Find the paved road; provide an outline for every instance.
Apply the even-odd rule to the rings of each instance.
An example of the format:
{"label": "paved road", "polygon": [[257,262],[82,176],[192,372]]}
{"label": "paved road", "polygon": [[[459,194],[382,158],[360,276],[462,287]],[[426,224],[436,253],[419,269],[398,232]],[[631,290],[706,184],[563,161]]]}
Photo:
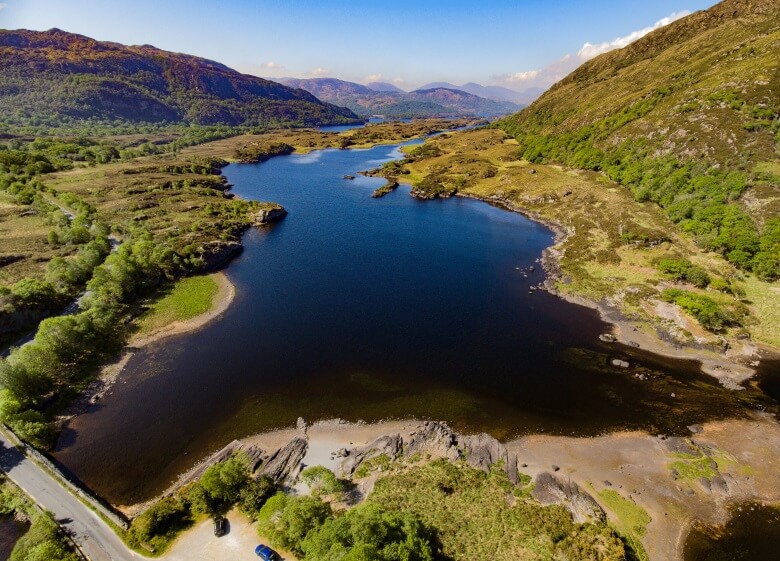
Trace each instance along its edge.
{"label": "paved road", "polygon": [[71,535],[90,561],[126,561],[145,558],[130,550],[101,518],[72,495],[46,472],[16,449],[0,431],[0,469],[8,474],[9,478],[21,488],[37,503],[43,508],[52,512],[57,520]]}

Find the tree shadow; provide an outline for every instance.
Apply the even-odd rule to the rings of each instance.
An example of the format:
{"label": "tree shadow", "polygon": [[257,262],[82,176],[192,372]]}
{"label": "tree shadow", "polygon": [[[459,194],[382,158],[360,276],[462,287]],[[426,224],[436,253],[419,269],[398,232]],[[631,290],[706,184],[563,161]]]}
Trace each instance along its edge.
{"label": "tree shadow", "polygon": [[24,461],[25,457],[16,447],[10,446],[8,442],[4,438],[0,437],[0,470],[7,472],[20,465]]}

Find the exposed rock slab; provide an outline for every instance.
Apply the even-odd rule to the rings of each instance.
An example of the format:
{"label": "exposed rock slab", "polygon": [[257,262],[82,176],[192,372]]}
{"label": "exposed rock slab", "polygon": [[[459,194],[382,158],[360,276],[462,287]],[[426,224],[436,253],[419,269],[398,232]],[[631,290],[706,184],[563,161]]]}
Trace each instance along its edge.
{"label": "exposed rock slab", "polygon": [[346,455],[339,465],[337,469],[343,477],[351,477],[360,466],[366,461],[384,454],[391,460],[397,459],[401,454],[403,450],[403,440],[399,434],[381,436],[367,445],[343,451]]}
{"label": "exposed rock slab", "polygon": [[532,494],[542,505],[562,504],[570,511],[576,523],[583,523],[593,521],[606,521],[606,514],[593,497],[584,491],[573,481],[563,482],[548,472],[542,472],[536,477],[534,490]]}
{"label": "exposed rock slab", "polygon": [[308,441],[300,437],[296,437],[286,445],[273,453],[257,472],[257,476],[269,476],[275,483],[279,484],[288,479],[292,479],[297,476],[301,468],[301,462],[305,455],[308,448]]}

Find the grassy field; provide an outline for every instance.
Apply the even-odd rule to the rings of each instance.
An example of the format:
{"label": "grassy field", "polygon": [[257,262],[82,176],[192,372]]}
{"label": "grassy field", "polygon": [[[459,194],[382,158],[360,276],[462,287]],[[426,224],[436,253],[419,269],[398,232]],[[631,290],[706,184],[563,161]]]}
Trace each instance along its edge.
{"label": "grassy field", "polygon": [[469,561],[473,559],[488,559],[495,561],[557,559],[624,559],[624,546],[613,532],[605,526],[573,524],[570,513],[563,507],[558,505],[544,507],[510,484],[505,475],[495,471],[489,474],[464,466],[451,464],[445,461],[435,461],[396,475],[389,475],[378,480],[368,500],[390,509],[413,513],[438,530],[438,535],[443,547],[443,554],[454,561]]}
{"label": "grassy field", "polygon": [[646,526],[652,521],[647,512],[633,501],[625,498],[615,490],[605,489],[598,494],[599,502],[613,514],[613,526],[632,548],[639,560],[647,561],[648,557],[642,545],[642,538],[646,533]]}
{"label": "grassy field", "polygon": [[[745,304],[750,316],[728,330],[735,337],[747,330],[756,341],[777,346],[780,342],[780,313],[774,297],[780,289],[780,282],[768,283],[738,271],[718,254],[704,251],[667,218],[662,209],[653,203],[638,203],[628,190],[593,172],[567,169],[559,166],[532,164],[519,158],[516,141],[498,130],[482,129],[434,137],[426,142],[426,148],[410,147],[407,151],[408,160],[399,174],[398,169],[386,170],[425,194],[427,188],[432,192],[451,191],[504,205],[553,224],[566,235],[556,250],[560,259],[561,276],[556,287],[560,293],[611,303],[633,318],[656,325],[672,321],[658,319],[655,303],[663,289],[675,286],[711,298],[725,309],[734,309],[744,313]],[[720,289],[697,288],[688,283],[673,280],[659,270],[656,263],[663,258],[686,259],[706,271]],[[674,326],[681,337],[693,337],[689,332],[696,321],[692,319],[682,327]],[[695,335],[717,344],[719,338],[701,329]],[[742,302],[728,291],[747,294]]]}
{"label": "grassy field", "polygon": [[42,278],[46,264],[52,257],[69,255],[77,249],[73,246],[56,246],[48,243],[49,232],[53,229],[45,216],[28,206],[16,204],[10,195],[0,191],[0,239],[2,243],[0,251],[0,285],[10,285],[26,277]]}
{"label": "grassy field", "polygon": [[186,321],[210,310],[219,287],[214,275],[188,277],[181,279],[161,292],[159,296],[145,313],[138,319],[138,328],[140,333],[149,333],[178,321]]}

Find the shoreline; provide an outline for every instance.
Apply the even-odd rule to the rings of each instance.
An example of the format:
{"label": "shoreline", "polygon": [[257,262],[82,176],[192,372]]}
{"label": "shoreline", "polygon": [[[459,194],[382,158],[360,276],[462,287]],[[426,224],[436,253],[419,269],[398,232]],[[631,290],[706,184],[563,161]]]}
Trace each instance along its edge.
{"label": "shoreline", "polygon": [[188,320],[175,321],[149,333],[132,335],[117,356],[102,366],[97,376],[70,403],[66,409],[55,417],[54,424],[58,433],[72,419],[86,412],[90,406],[94,405],[109,392],[128,363],[135,353],[152,344],[170,337],[194,332],[202,328],[222,315],[231,306],[236,294],[235,287],[222,270],[212,274],[218,286],[211,309]]}
{"label": "shoreline", "polygon": [[[754,377],[757,371],[755,368],[763,357],[759,353],[759,345],[752,343],[741,345],[741,350],[730,349],[724,352],[719,352],[713,349],[679,342],[673,343],[664,339],[659,332],[660,327],[647,321],[633,320],[625,315],[618,309],[579,295],[562,293],[556,289],[556,282],[561,276],[559,247],[572,235],[559,223],[542,217],[534,212],[499,198],[484,198],[468,193],[456,192],[455,196],[481,201],[522,215],[549,228],[554,233],[554,243],[542,251],[541,263],[547,275],[539,287],[567,302],[597,310],[602,321],[610,326],[610,335],[615,338],[614,342],[669,358],[694,360],[699,362],[701,372],[717,379],[719,383],[728,389],[737,391],[744,389],[741,384]],[[766,348],[768,354],[777,354],[774,349]],[[410,185],[408,181],[404,181],[400,176],[398,181]],[[750,367],[739,361],[749,362]]]}
{"label": "shoreline", "polygon": [[[503,443],[508,451],[517,455],[519,471],[533,478],[544,472],[553,473],[560,479],[575,482],[605,508],[613,522],[619,522],[618,514],[611,511],[600,494],[607,490],[616,492],[645,511],[651,518],[642,541],[651,561],[682,561],[685,542],[694,523],[724,524],[730,519],[730,506],[747,502],[780,505],[780,423],[770,415],[754,412],[748,418],[720,420],[690,427],[691,433],[687,438],[652,435],[639,431],[621,431],[595,437],[574,437],[537,434],[522,436]],[[201,475],[206,468],[233,451],[256,448],[270,453],[283,447],[295,438],[306,438],[308,448],[301,462],[307,466],[319,464],[333,470],[341,459],[338,451],[344,448],[359,447],[386,435],[399,434],[405,438],[415,432],[425,421],[418,419],[388,420],[373,423],[349,422],[339,419],[321,420],[308,425],[301,418],[296,426],[258,433],[232,442],[197,462],[161,494],[146,502],[118,507],[124,514],[135,516],[161,497],[169,495]],[[700,455],[717,466],[708,478],[676,473],[672,464]],[[373,477],[359,484],[362,493],[367,495],[375,481]]]}
{"label": "shoreline", "polygon": [[131,348],[137,350],[156,342],[175,335],[193,332],[203,327],[223,314],[231,305],[235,297],[236,291],[235,287],[222,270],[215,273],[211,273],[218,287],[210,309],[203,313],[186,320],[178,320],[147,333],[137,333],[131,336],[125,346],[126,349]]}

